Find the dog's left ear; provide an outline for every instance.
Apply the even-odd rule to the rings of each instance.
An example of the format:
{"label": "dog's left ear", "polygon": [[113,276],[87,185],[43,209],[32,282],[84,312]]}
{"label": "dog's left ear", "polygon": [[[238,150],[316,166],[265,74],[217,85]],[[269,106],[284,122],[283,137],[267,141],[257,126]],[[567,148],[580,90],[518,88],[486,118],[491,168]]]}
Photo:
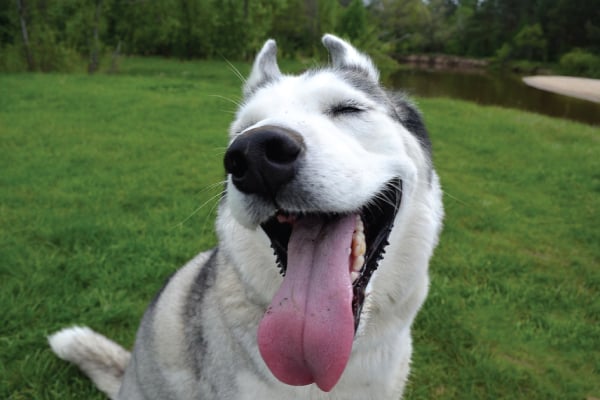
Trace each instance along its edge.
{"label": "dog's left ear", "polygon": [[259,87],[269,82],[277,80],[281,77],[281,73],[277,63],[277,48],[275,40],[269,38],[265,43],[255,59],[251,72],[244,86],[244,95],[247,96],[251,94]]}
{"label": "dog's left ear", "polygon": [[370,78],[377,83],[379,80],[379,72],[370,58],[356,49],[351,45],[345,41],[331,34],[325,34],[322,39],[322,42],[328,50],[330,54],[333,66],[337,68],[346,68],[357,69],[364,73]]}

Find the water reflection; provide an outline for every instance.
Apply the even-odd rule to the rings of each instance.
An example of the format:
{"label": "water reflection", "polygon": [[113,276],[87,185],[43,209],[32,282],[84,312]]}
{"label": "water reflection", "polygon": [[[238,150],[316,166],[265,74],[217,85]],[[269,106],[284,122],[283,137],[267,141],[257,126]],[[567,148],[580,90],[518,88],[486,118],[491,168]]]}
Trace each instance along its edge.
{"label": "water reflection", "polygon": [[522,109],[552,116],[570,119],[594,125],[600,125],[600,104],[543,91],[525,85],[519,76],[504,74],[494,74],[478,72],[433,71],[418,69],[396,71],[389,78],[391,86],[406,91],[410,94],[426,97],[449,97],[472,101],[482,104],[500,105],[505,107]]}

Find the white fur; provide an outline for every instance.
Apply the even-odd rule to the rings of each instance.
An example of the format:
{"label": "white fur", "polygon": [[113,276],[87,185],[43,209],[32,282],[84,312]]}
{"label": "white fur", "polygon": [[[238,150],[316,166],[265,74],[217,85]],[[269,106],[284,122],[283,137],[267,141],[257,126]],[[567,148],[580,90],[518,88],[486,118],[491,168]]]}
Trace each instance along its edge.
{"label": "white fur", "polygon": [[75,327],[63,329],[48,337],[49,344],[54,352],[62,359],[75,363],[92,379],[99,389],[105,393],[112,399],[116,399],[124,371],[130,359],[129,353],[117,344],[86,327],[73,326]]}

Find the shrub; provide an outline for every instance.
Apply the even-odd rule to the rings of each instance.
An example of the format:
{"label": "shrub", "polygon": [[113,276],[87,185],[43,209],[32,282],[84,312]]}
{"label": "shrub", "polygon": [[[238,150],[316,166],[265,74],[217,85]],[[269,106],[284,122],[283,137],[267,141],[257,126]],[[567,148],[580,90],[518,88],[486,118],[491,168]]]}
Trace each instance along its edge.
{"label": "shrub", "polygon": [[510,43],[506,42],[496,51],[495,58],[495,60],[503,64],[507,62],[513,58],[513,54],[514,52],[513,47]]}
{"label": "shrub", "polygon": [[[32,70],[42,72],[65,72],[82,71],[84,63],[82,56],[75,50],[58,41],[55,34],[45,26],[30,30],[30,51],[32,63]],[[28,70],[25,46],[21,43],[15,43],[6,45],[0,48],[0,72],[19,72]]]}
{"label": "shrub", "polygon": [[523,58],[529,60],[544,60],[548,43],[544,37],[544,33],[540,24],[535,24],[533,25],[526,25],[516,34],[513,40],[514,44],[514,51],[517,58]]}
{"label": "shrub", "polygon": [[26,71],[27,67],[24,54],[20,46],[16,45],[7,45],[0,48],[0,72],[15,72]]}
{"label": "shrub", "polygon": [[581,49],[575,49],[563,55],[560,59],[559,65],[562,73],[570,75],[593,77],[594,78],[600,78],[600,56],[594,54]]}

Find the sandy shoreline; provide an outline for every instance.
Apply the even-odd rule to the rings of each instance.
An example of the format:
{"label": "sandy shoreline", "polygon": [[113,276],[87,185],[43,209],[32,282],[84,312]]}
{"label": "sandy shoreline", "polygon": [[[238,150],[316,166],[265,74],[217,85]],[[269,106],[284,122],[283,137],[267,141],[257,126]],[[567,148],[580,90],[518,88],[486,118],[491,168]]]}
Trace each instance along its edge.
{"label": "sandy shoreline", "polygon": [[600,103],[600,79],[583,78],[563,76],[530,76],[523,78],[524,83],[532,87],[539,89],[590,101]]}

